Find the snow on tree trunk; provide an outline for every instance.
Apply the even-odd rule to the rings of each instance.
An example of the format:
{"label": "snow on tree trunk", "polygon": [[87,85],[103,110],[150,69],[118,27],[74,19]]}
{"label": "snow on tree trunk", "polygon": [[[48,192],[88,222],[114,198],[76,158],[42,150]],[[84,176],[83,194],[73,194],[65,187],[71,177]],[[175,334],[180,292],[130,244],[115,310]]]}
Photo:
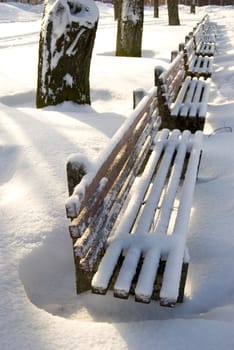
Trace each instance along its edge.
{"label": "snow on tree trunk", "polygon": [[178,0],[168,0],[168,11],[169,25],[180,25],[179,15]]}
{"label": "snow on tree trunk", "polygon": [[116,52],[116,56],[141,57],[142,36],[143,30],[144,5],[144,0],[120,0],[120,15],[118,19],[118,28],[117,37]]}
{"label": "snow on tree trunk", "polygon": [[68,100],[80,104],[90,104],[90,90],[89,79],[91,58],[97,27],[99,14],[97,6],[93,0],[46,0],[44,7],[43,17],[40,35],[39,49],[38,76],[36,104],[38,108],[44,107],[48,105],[55,105]]}

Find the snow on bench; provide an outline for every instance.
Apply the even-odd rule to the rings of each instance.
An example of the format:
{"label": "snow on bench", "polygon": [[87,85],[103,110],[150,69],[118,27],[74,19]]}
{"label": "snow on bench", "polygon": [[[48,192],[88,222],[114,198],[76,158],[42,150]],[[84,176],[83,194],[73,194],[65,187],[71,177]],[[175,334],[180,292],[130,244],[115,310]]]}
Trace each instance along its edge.
{"label": "snow on bench", "polygon": [[203,41],[207,42],[211,42],[216,43],[216,40],[218,32],[217,24],[213,22],[210,22],[209,18],[210,17],[206,14],[203,19],[202,18],[201,24],[203,27]]}
{"label": "snow on bench", "polygon": [[142,99],[133,112],[113,138],[96,163],[92,164],[82,156],[71,157],[67,165],[70,196],[66,204],[67,215],[71,220],[69,229],[73,242],[73,248],[76,271],[77,294],[89,289],[96,293],[105,294],[108,289],[113,289],[116,297],[127,298],[129,294],[135,293],[136,301],[148,303],[152,299],[158,299],[160,290],[160,304],[173,307],[177,301],[182,303],[188,265],[188,253],[186,247],[186,237],[192,203],[192,198],[198,170],[202,139],[202,131],[194,134],[187,130],[183,131],[163,129],[159,131],[160,121],[157,102],[157,88],[153,88]]}
{"label": "snow on bench", "polygon": [[76,284],[78,293],[90,289],[92,276],[95,271],[100,256],[105,247],[107,238],[111,232],[132,185],[147,158],[157,131],[161,123],[161,119],[158,115],[157,98],[157,90],[154,86],[142,99],[128,118],[112,139],[109,145],[100,156],[100,158],[93,164],[82,155],[71,156],[67,163],[68,188],[70,196],[66,204],[67,217],[71,219],[69,229],[73,242],[74,254],[76,270]]}
{"label": "snow on bench", "polygon": [[163,70],[160,66],[155,68],[155,84],[158,88],[158,95],[160,115],[162,116],[163,126],[169,127],[171,129],[178,128],[181,130],[188,129],[192,131],[203,130],[207,109],[207,105],[209,96],[210,78],[205,80],[203,77],[191,77],[186,75],[183,51],[181,51],[170,64],[167,70]]}
{"label": "snow on bench", "polygon": [[216,26],[213,22],[212,25],[209,21],[209,17],[207,14],[204,18],[197,26],[194,30],[192,35],[193,35],[194,40],[195,44],[195,50],[197,55],[210,56],[214,56],[216,49],[216,36],[217,32],[216,30]]}
{"label": "snow on bench", "polygon": [[[174,306],[178,300],[180,289],[182,265],[188,263],[188,253],[186,249],[186,241],[194,188],[196,181],[201,151],[202,133],[198,131],[194,136],[189,130],[182,132],[174,129],[171,133],[166,128],[156,134],[155,142],[143,173],[135,181],[130,192],[126,203],[123,207],[120,221],[114,229],[111,237],[109,238],[106,251],[92,280],[92,288],[94,293],[105,294],[111,282],[112,277],[117,266],[118,272],[113,288],[115,297],[127,298],[131,291],[133,280],[135,286],[134,291],[136,300],[145,303],[150,302],[154,291],[158,268],[161,260],[165,260],[165,267],[160,294],[160,304],[164,306]],[[121,266],[117,265],[121,259]]]}
{"label": "snow on bench", "polygon": [[205,78],[210,77],[213,71],[213,61],[214,57],[212,56],[197,55],[196,53],[196,49],[194,37],[192,36],[191,38],[187,38],[186,42],[183,48],[184,53],[184,57],[185,67],[187,75],[194,77],[203,77]]}

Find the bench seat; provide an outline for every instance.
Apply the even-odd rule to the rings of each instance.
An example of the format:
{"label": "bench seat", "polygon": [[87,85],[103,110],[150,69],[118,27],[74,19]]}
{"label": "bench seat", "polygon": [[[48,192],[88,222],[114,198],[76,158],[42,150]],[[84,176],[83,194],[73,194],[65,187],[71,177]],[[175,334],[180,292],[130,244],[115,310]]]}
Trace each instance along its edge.
{"label": "bench seat", "polygon": [[[146,165],[144,171],[135,181],[125,205],[122,210],[121,218],[108,241],[106,251],[92,280],[92,289],[94,293],[105,294],[112,284],[115,297],[127,298],[131,293],[135,294],[136,301],[149,303],[155,291],[155,283],[160,262],[164,261],[165,267],[159,299],[162,306],[174,306],[178,300],[181,281],[181,273],[182,267],[186,268],[189,260],[186,241],[194,188],[196,182],[201,150],[202,132],[197,132],[194,136],[187,130],[182,133],[177,130],[171,132],[165,128],[156,135],[155,143]],[[111,282],[114,275],[116,281]]]}
{"label": "bench seat", "polygon": [[184,54],[185,67],[187,75],[194,77],[203,77],[205,78],[210,77],[213,71],[213,56],[202,55],[198,55],[196,52],[196,48],[194,39],[193,37],[189,37],[186,43],[183,48]]}
{"label": "bench seat", "polygon": [[124,122],[98,160],[93,165],[81,155],[73,156],[68,160],[67,167],[69,190],[70,196],[66,203],[67,217],[71,219],[69,230],[73,244],[73,251],[76,273],[76,282],[77,294],[91,289],[95,293],[103,294],[113,289],[115,297],[127,298],[131,294],[135,294],[135,301],[147,303],[152,299],[160,300],[162,306],[174,306],[176,302],[183,301],[189,258],[186,242],[186,238],[192,204],[192,200],[198,169],[202,143],[202,132],[192,133],[188,130],[182,131],[165,129],[159,130],[161,123],[158,107],[157,88],[153,87],[140,101],[129,118]]}
{"label": "bench seat", "polygon": [[197,118],[204,119],[207,111],[207,106],[209,94],[210,79],[206,80],[202,78],[196,79],[198,78],[192,78],[188,76],[185,80],[177,97],[175,101],[171,105],[171,116],[175,118]]}
{"label": "bench seat", "polygon": [[155,72],[155,83],[158,88],[159,110],[165,127],[169,127],[170,129],[177,128],[181,130],[188,129],[192,131],[203,130],[207,109],[207,105],[209,96],[210,78],[205,79],[202,77],[197,78],[197,77],[186,76],[185,66],[183,52],[180,52],[172,62],[167,70],[163,71],[156,67]]}
{"label": "bench seat", "polygon": [[195,42],[196,50],[195,50],[197,55],[210,56],[214,56],[216,49],[216,32],[214,29],[212,32],[213,25],[211,28],[209,25],[208,20],[206,24],[202,23],[198,24],[193,33],[193,37]]}
{"label": "bench seat", "polygon": [[206,77],[210,77],[213,71],[213,57],[205,56],[195,55],[191,60],[189,67],[187,71],[188,75],[196,76],[198,77],[202,76]]}
{"label": "bench seat", "polygon": [[215,43],[211,42],[207,42],[201,41],[203,42],[199,42],[196,47],[196,53],[197,55],[210,56],[214,56],[216,50],[216,46]]}

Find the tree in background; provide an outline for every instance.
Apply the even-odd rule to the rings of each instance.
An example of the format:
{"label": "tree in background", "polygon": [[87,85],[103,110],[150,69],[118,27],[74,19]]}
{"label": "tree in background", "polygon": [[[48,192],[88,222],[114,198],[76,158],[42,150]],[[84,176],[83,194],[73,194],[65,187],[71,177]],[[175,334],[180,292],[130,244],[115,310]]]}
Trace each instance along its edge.
{"label": "tree in background", "polygon": [[39,108],[49,105],[54,105],[68,100],[80,104],[90,104],[90,91],[89,78],[91,58],[99,16],[98,8],[93,0],[46,0],[45,3],[40,35],[39,50],[38,73],[38,77],[36,101],[36,106]]}
{"label": "tree in background", "polygon": [[119,8],[117,36],[116,51],[116,56],[141,57],[142,35],[143,31],[144,9],[144,0],[118,0],[118,4]]}
{"label": "tree in background", "polygon": [[159,0],[154,0],[154,18],[158,18],[159,16]]}
{"label": "tree in background", "polygon": [[168,7],[168,13],[169,25],[180,25],[179,15],[179,11],[178,0],[169,0],[167,1]]}

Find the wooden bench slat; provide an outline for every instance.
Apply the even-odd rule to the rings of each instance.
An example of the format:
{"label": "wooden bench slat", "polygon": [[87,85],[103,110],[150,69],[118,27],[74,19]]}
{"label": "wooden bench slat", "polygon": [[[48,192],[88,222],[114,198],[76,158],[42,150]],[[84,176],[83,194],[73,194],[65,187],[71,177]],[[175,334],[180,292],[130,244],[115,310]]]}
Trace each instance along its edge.
{"label": "wooden bench slat", "polygon": [[147,198],[142,209],[140,218],[137,222],[137,226],[136,233],[142,233],[150,231],[153,216],[159,204],[160,199],[168,174],[170,167],[177,145],[177,140],[180,134],[179,130],[173,130],[169,136],[168,140],[169,144],[164,151],[163,156],[160,163],[160,166],[155,176],[152,186],[150,190],[150,194]]}
{"label": "wooden bench slat", "polygon": [[141,255],[141,248],[140,250],[137,246],[135,247],[133,246],[128,249],[125,254],[123,263],[121,267],[116,281],[114,285],[114,296],[120,298],[128,298],[132,282],[137,270],[137,268]]}
{"label": "wooden bench slat", "polygon": [[106,252],[99,265],[99,269],[97,274],[96,272],[94,275],[91,283],[92,291],[97,294],[105,294],[108,288],[110,281],[115,269],[123,248],[121,242],[116,242],[115,244],[111,245],[107,251]]}
{"label": "wooden bench slat", "polygon": [[151,299],[153,293],[155,281],[157,275],[160,258],[161,253],[159,249],[153,249],[146,252],[138,279],[135,290],[135,300],[139,302],[146,303],[150,303]]}
{"label": "wooden bench slat", "polygon": [[205,83],[203,78],[201,78],[195,81],[195,89],[194,94],[191,100],[191,103],[197,104],[202,103],[203,99],[203,94],[204,84],[207,84]]}
{"label": "wooden bench slat", "polygon": [[[198,131],[194,140],[193,149],[192,149],[183,185],[178,213],[176,219],[174,231],[173,235],[176,236],[175,249],[171,250],[167,259],[166,267],[164,273],[163,282],[160,293],[161,304],[171,304],[176,303],[177,298],[183,259],[184,247],[186,239],[187,228],[189,223],[189,215],[190,209],[192,205],[192,201],[194,190],[194,185],[196,181],[196,170],[198,166],[200,160],[201,150],[201,145],[203,136],[202,132]],[[181,268],[178,268],[179,265]]]}
{"label": "wooden bench slat", "polygon": [[[191,103],[194,101],[195,92],[197,88],[197,86],[199,83],[200,82],[196,79],[191,79],[189,84],[188,89],[184,98],[184,101],[182,102],[190,104]],[[197,102],[196,100],[195,102]]]}

